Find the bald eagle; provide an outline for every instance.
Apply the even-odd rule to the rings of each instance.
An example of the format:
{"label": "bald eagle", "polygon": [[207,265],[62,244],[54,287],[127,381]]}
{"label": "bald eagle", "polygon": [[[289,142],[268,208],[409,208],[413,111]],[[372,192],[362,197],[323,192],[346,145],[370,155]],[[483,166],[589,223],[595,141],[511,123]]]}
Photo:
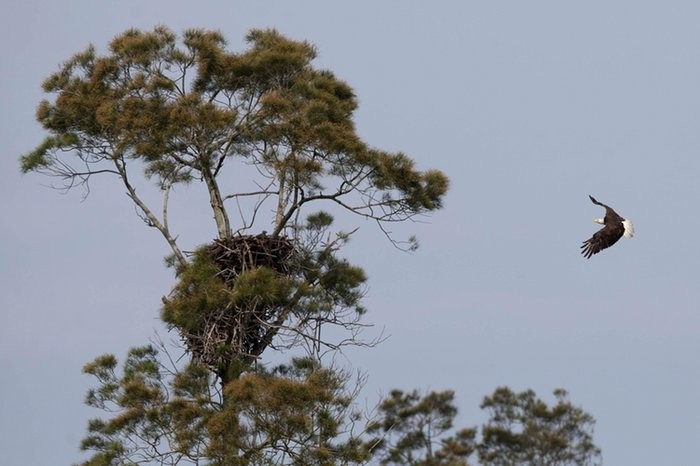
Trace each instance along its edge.
{"label": "bald eagle", "polygon": [[606,211],[604,219],[595,219],[594,222],[605,225],[581,246],[582,254],[588,259],[593,255],[613,245],[623,236],[630,238],[634,235],[634,227],[631,221],[623,218],[619,215],[610,207],[597,201],[596,199],[589,195],[589,197],[594,204],[604,207]]}

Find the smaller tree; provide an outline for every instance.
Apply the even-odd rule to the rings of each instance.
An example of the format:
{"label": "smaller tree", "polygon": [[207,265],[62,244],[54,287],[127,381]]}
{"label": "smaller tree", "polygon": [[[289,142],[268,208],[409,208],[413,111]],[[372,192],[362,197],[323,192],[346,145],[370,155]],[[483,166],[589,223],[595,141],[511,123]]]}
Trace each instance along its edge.
{"label": "smaller tree", "polygon": [[388,465],[433,466],[467,466],[467,458],[475,449],[474,439],[477,430],[473,428],[462,429],[452,436],[445,436],[446,432],[453,428],[453,422],[458,411],[454,403],[454,391],[432,392],[423,397],[415,390],[409,393],[394,389],[378,407],[380,419],[369,427],[368,432],[383,434],[370,444],[374,450],[378,450],[381,464]]}
{"label": "smaller tree", "polygon": [[591,415],[570,403],[565,390],[559,388],[553,392],[558,403],[550,408],[530,390],[519,393],[515,393],[505,386],[496,389],[492,395],[485,398],[481,407],[489,412],[491,418],[482,428],[482,439],[477,448],[480,461],[485,466],[537,465],[542,466],[583,466],[600,465],[601,450],[593,444],[592,435],[595,421]]}
{"label": "smaller tree", "polygon": [[408,394],[396,389],[379,406],[379,420],[370,425],[368,432],[379,435],[367,444],[382,465],[439,466],[467,466],[469,456],[476,451],[481,466],[592,466],[600,464],[600,450],[592,442],[594,420],[592,416],[568,401],[566,391],[560,389],[553,391],[558,403],[551,408],[530,390],[517,394],[506,387],[500,387],[490,396],[485,397],[481,406],[491,417],[481,428],[480,439],[476,428],[464,428],[450,435],[457,412],[452,391],[433,392],[421,397],[416,390]]}

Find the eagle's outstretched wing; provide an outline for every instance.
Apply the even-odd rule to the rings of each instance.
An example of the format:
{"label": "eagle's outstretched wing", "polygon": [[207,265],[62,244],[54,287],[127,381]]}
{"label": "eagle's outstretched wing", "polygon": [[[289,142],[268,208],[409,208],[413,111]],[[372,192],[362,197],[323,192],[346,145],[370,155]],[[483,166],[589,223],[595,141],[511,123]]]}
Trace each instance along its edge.
{"label": "eagle's outstretched wing", "polygon": [[621,221],[624,219],[620,215],[615,212],[612,208],[598,201],[590,195],[588,196],[594,204],[604,207],[606,212],[605,217],[605,223],[607,224],[614,221]]}
{"label": "eagle's outstretched wing", "polygon": [[589,195],[589,197],[594,204],[604,207],[604,208],[609,209],[610,207],[596,200],[593,196]]}
{"label": "eagle's outstretched wing", "polygon": [[595,233],[591,238],[583,242],[581,247],[583,255],[588,259],[593,255],[613,245],[621,238],[625,231],[624,227],[620,224],[608,224]]}
{"label": "eagle's outstretched wing", "polygon": [[601,203],[594,198],[590,195],[589,196],[589,197],[594,204],[607,208],[609,206],[605,206],[607,205]]}

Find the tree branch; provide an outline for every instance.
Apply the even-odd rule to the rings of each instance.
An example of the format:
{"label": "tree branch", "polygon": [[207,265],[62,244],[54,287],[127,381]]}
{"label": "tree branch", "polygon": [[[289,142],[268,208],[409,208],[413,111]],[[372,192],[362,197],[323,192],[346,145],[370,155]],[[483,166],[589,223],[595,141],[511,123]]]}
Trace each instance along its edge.
{"label": "tree branch", "polygon": [[[113,159],[118,172],[127,190],[127,194],[143,213],[147,219],[149,225],[159,230],[170,246],[178,260],[179,264],[184,267],[188,264],[187,260],[177,245],[175,238],[172,237],[167,227],[162,223],[158,219],[146,205],[138,196],[135,189],[130,183],[127,175],[126,166],[126,161],[120,156]],[[166,206],[167,204],[167,196],[166,198]]]}

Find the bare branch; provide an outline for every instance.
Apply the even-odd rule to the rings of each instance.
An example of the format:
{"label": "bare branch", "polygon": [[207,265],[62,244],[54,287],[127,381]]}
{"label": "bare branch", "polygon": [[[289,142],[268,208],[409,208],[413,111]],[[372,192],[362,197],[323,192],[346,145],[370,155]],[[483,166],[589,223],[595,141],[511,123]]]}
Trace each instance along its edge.
{"label": "bare branch", "polygon": [[173,238],[165,225],[161,223],[158,219],[139,197],[136,192],[135,188],[130,183],[127,174],[126,167],[126,163],[123,157],[115,157],[114,162],[124,185],[127,189],[127,194],[138,207],[141,211],[148,221],[149,226],[154,227],[159,230],[170,246],[178,260],[179,264],[183,267],[187,265],[187,260],[177,245],[175,238]]}
{"label": "bare branch", "polygon": [[238,193],[230,194],[224,197],[223,200],[227,200],[235,198],[251,196],[262,195],[268,195],[266,196],[277,194],[277,192],[275,191],[261,190],[262,191],[257,191],[242,193]]}

